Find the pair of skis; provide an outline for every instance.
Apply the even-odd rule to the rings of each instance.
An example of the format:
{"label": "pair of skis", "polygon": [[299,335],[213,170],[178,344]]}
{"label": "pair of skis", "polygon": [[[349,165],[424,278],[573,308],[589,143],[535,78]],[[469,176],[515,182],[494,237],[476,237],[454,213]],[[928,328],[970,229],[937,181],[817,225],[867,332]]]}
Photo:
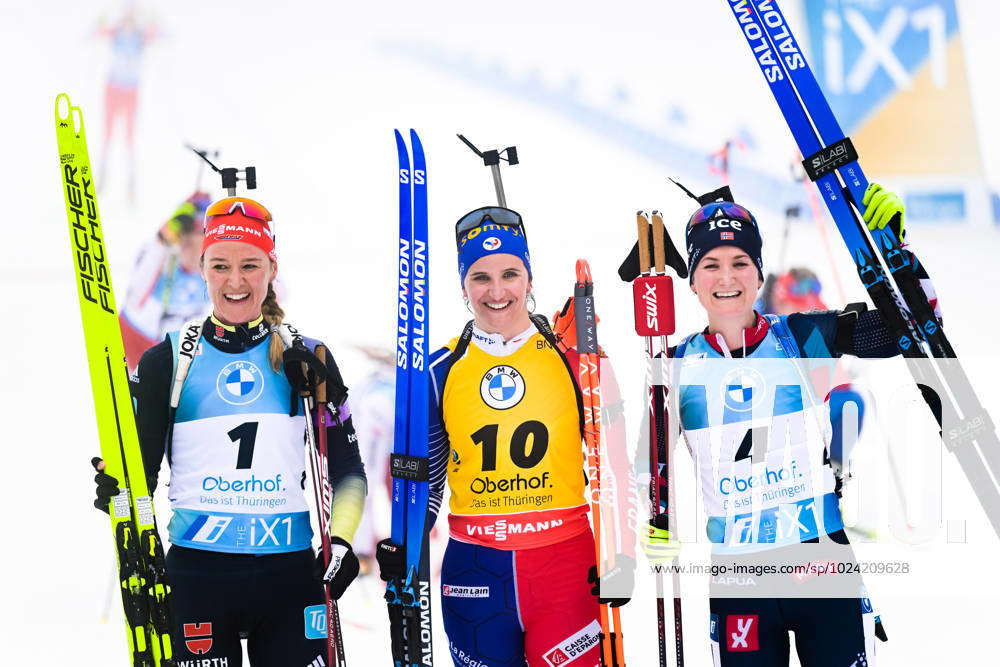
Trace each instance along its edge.
{"label": "pair of skis", "polygon": [[[669,518],[668,525],[656,525],[676,534],[673,518],[673,489],[670,483],[667,409],[669,364],[668,357],[668,335],[675,332],[672,279],[666,273],[666,233],[661,213],[638,211],[637,216],[638,258],[639,276],[632,282],[636,333],[646,342],[646,384],[648,391],[649,442],[648,454],[650,478],[648,494],[651,519],[658,522],[665,516]],[[684,666],[681,599],[677,557],[671,563],[676,665]],[[666,617],[665,613],[663,571],[655,571],[659,666],[667,667]]]}
{"label": "pair of skis", "polygon": [[[578,370],[578,382],[582,398],[591,514],[594,537],[598,583],[603,573],[601,503],[601,450],[602,400],[600,380],[600,354],[597,337],[597,321],[593,293],[593,283],[588,262],[579,258],[576,263],[576,280],[574,288],[574,308],[576,348],[579,355]],[[625,661],[623,642],[623,631],[619,607],[610,607],[605,602],[599,605],[599,619],[601,627],[601,655],[602,667],[624,667]]]}
{"label": "pair of skis", "polygon": [[171,667],[175,666],[170,633],[169,587],[166,581],[164,555],[140,449],[130,392],[123,344],[90,163],[82,113],[64,93],[55,98],[55,124],[63,190],[69,225],[69,233],[101,451],[106,473],[122,483],[118,496],[112,496],[109,508],[132,667]]}
{"label": "pair of skis", "polygon": [[[942,437],[947,449],[955,454],[996,533],[1000,537],[1000,443],[991,420],[975,392],[927,298],[914,269],[915,259],[909,251],[904,251],[890,228],[872,231],[870,242],[859,216],[868,182],[858,163],[858,155],[850,139],[846,138],[805,58],[776,0],[726,0],[764,75],[801,152],[807,174],[815,182],[856,265],[858,275],[891,332],[917,386],[942,428]],[[873,250],[872,241],[878,249],[882,263]]]}
{"label": "pair of skis", "polygon": [[390,462],[392,481],[391,541],[404,547],[405,577],[388,581],[385,595],[390,620],[391,648],[395,666],[432,665],[431,589],[428,542],[429,474],[428,408],[429,404],[428,339],[429,306],[428,273],[428,216],[426,170],[423,148],[416,132],[410,129],[410,142],[413,152],[412,168],[405,140],[399,130],[395,131],[399,168],[399,243],[398,262],[394,447]]}

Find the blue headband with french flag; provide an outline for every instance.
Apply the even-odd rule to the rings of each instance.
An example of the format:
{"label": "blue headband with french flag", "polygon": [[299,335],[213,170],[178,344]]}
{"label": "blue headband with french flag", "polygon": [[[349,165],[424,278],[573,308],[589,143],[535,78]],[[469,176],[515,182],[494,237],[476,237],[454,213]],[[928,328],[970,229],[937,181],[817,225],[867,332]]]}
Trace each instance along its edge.
{"label": "blue headband with french flag", "polygon": [[514,255],[522,261],[530,279],[531,275],[530,259],[526,239],[521,229],[514,226],[498,224],[490,220],[486,220],[480,225],[468,231],[458,242],[458,268],[461,282],[463,282],[471,266],[482,257],[493,254],[507,254]]}

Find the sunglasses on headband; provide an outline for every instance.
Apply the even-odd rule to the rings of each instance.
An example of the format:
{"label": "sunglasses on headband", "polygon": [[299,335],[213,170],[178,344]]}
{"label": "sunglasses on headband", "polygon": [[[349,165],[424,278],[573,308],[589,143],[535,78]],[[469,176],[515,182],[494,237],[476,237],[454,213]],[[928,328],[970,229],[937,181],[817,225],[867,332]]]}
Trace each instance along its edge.
{"label": "sunglasses on headband", "polygon": [[478,208],[466,214],[459,219],[455,227],[456,243],[457,247],[464,236],[489,220],[495,224],[516,228],[526,238],[523,222],[520,214],[510,209],[496,206]]}
{"label": "sunglasses on headband", "polygon": [[239,208],[245,217],[256,219],[265,222],[270,222],[272,219],[270,212],[262,205],[252,200],[240,198],[226,198],[213,203],[206,210],[205,217],[209,218],[214,216],[227,215],[231,214]]}
{"label": "sunglasses on headband", "polygon": [[757,224],[753,215],[744,207],[732,202],[712,202],[700,208],[692,215],[687,224],[687,232],[689,233],[692,228],[698,225],[718,217],[724,217],[751,223],[756,228]]}

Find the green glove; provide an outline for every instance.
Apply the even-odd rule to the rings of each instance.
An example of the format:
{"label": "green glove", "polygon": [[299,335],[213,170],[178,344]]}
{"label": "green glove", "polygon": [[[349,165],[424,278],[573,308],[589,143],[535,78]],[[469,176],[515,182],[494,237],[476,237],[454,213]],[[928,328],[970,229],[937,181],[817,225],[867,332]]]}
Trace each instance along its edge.
{"label": "green glove", "polygon": [[903,203],[899,196],[893,192],[886,190],[880,185],[876,183],[870,183],[865,193],[862,203],[864,207],[863,218],[868,225],[869,230],[884,229],[888,224],[898,239],[902,244],[905,234],[905,212]]}
{"label": "green glove", "polygon": [[[642,548],[647,558],[651,564],[658,565],[668,564],[679,556],[682,545],[680,541],[672,540],[670,531],[665,528],[661,528],[654,524],[654,520],[651,520],[646,531],[640,538]],[[655,521],[661,524],[666,522]]]}

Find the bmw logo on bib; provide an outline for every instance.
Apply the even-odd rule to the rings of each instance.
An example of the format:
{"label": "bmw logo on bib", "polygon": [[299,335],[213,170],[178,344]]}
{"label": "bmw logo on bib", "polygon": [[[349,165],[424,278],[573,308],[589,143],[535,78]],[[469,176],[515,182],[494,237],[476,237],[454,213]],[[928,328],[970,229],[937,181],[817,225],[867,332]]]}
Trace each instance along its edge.
{"label": "bmw logo on bib", "polygon": [[511,367],[502,365],[491,368],[484,376],[481,382],[481,395],[485,403],[494,409],[503,410],[511,408],[518,404],[523,398],[525,391],[525,383],[520,373]]}
{"label": "bmw logo on bib", "polygon": [[217,378],[217,393],[223,401],[233,405],[245,405],[257,399],[263,391],[264,386],[263,375],[259,368],[250,361],[235,361],[226,365],[220,372]]}
{"label": "bmw logo on bib", "polygon": [[735,411],[748,411],[760,404],[766,394],[766,382],[759,371],[748,366],[741,366],[726,373],[722,380],[722,390],[725,406],[729,409]]}

